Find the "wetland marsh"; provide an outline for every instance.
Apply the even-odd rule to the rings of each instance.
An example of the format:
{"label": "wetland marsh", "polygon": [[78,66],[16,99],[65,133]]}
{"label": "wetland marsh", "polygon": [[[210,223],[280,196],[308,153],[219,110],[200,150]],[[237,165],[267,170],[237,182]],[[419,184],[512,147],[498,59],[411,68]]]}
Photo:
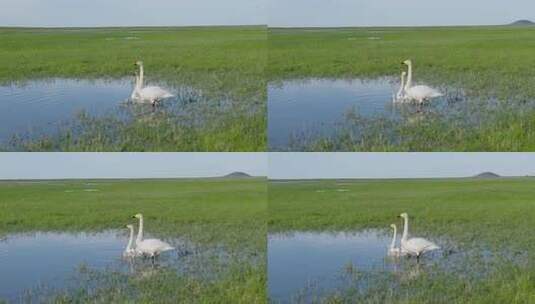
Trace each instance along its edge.
{"label": "wetland marsh", "polygon": [[[269,104],[292,112],[269,113],[269,128],[279,132],[270,135],[270,150],[284,151],[532,151],[535,147],[531,136],[534,132],[535,96],[533,85],[535,74],[529,67],[535,61],[530,54],[532,46],[531,36],[533,31],[532,27],[481,26],[477,27],[435,27],[335,28],[293,29],[269,28],[269,49],[267,71],[269,87],[276,89],[269,96]],[[359,81],[373,83],[386,77],[399,84],[400,62],[411,58],[415,68],[414,82],[430,85],[443,91],[445,97],[430,101],[423,108],[405,115],[405,119],[393,119],[390,114],[371,117],[369,109],[378,104],[365,93],[347,96],[348,90],[360,90]],[[396,85],[386,85],[379,104],[388,102],[397,90]],[[291,113],[297,113],[298,118],[307,117],[307,123],[298,123],[288,118]],[[290,87],[299,82],[307,84],[300,87],[300,93]],[[285,121],[288,130],[280,131],[278,125]],[[373,88],[368,89],[370,95],[377,95]],[[318,103],[328,111],[318,111]],[[334,111],[338,112],[334,120],[330,117]],[[336,85],[346,82],[346,89]],[[442,104],[437,111],[435,103]]]}
{"label": "wetland marsh", "polygon": [[[0,149],[12,151],[265,151],[266,139],[266,96],[264,79],[266,31],[262,26],[221,27],[87,28],[42,29],[38,28],[0,28],[0,63],[1,103],[5,113],[10,113],[10,120],[2,120],[3,139],[0,143]],[[107,110],[130,96],[135,71],[134,62],[144,60],[147,82],[167,87],[178,97],[169,104],[180,104],[180,114],[161,107],[159,115],[146,117],[125,122],[116,112]],[[181,93],[184,88],[195,93],[192,100]],[[29,115],[37,118],[30,122],[23,119],[11,120]]]}
{"label": "wetland marsh", "polygon": [[[265,303],[266,215],[266,184],[264,178],[234,179],[215,178],[211,179],[121,180],[4,181],[0,183],[0,238],[0,264],[14,276],[0,288],[0,299],[11,301],[64,302],[107,302],[150,301],[157,297],[161,303],[222,302]],[[140,258],[133,261],[123,260],[122,253],[128,240],[128,232],[124,225],[133,223],[132,214],[143,211],[148,236],[162,239],[173,245],[177,250],[163,253],[154,264]]]}
{"label": "wetland marsh", "polygon": [[[532,220],[535,210],[532,199],[534,179],[528,177],[487,179],[469,178],[435,179],[349,180],[269,181],[269,242],[276,249],[268,254],[268,280],[270,301],[277,303],[297,302],[302,303],[427,303],[502,303],[514,298],[521,302],[528,302],[533,298],[532,279],[535,268],[533,261],[533,242],[530,232],[534,227]],[[403,258],[391,261],[386,252],[393,234],[388,226],[394,222],[401,228],[401,223],[397,217],[402,211],[411,214],[411,235],[428,238],[442,247],[438,252],[424,256],[419,264],[413,259]],[[282,276],[281,269],[292,269],[295,282],[282,286],[279,281],[269,282]]]}

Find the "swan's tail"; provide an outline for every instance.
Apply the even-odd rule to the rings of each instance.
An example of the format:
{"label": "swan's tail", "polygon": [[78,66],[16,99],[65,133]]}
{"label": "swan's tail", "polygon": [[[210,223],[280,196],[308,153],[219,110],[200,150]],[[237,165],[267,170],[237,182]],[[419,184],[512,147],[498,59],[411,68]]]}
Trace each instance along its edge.
{"label": "swan's tail", "polygon": [[443,97],[444,95],[444,94],[438,91],[436,91],[432,93],[431,97],[434,98]]}
{"label": "swan's tail", "polygon": [[172,246],[167,246],[163,248],[163,251],[175,250],[176,248]]}
{"label": "swan's tail", "polygon": [[441,248],[437,245],[435,244],[431,244],[424,249],[427,251],[438,250]]}

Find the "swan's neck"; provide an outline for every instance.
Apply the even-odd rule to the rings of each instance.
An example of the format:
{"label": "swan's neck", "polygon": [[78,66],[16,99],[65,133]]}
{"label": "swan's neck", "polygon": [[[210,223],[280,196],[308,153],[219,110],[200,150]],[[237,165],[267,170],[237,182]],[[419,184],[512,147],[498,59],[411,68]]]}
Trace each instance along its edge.
{"label": "swan's neck", "polygon": [[412,64],[408,64],[408,70],[407,81],[405,85],[405,90],[408,90],[412,85]]}
{"label": "swan's neck", "polygon": [[144,218],[140,217],[139,222],[139,227],[138,234],[136,240],[137,244],[138,243],[142,242],[143,238],[143,219]]}
{"label": "swan's neck", "polygon": [[132,92],[131,97],[132,100],[136,98],[138,94],[139,90],[139,77],[136,73],[135,78],[134,88]]}
{"label": "swan's neck", "polygon": [[131,227],[130,230],[130,237],[127,245],[126,250],[129,251],[131,250],[133,245],[134,231]]}
{"label": "swan's neck", "polygon": [[405,217],[404,220],[404,227],[402,237],[402,241],[406,241],[408,237],[408,217]]}
{"label": "swan's neck", "polygon": [[403,73],[401,76],[401,84],[398,92],[397,95],[399,98],[402,94],[404,89],[405,80],[405,77]]}
{"label": "swan's neck", "polygon": [[141,88],[140,80],[139,76],[136,76],[135,89],[138,90]]}
{"label": "swan's neck", "polygon": [[395,248],[396,236],[397,232],[397,228],[395,227],[393,227],[393,238],[391,243],[390,248],[393,249]]}
{"label": "swan's neck", "polygon": [[140,66],[139,83],[139,87],[142,87],[143,86],[144,78],[144,69],[142,63]]}

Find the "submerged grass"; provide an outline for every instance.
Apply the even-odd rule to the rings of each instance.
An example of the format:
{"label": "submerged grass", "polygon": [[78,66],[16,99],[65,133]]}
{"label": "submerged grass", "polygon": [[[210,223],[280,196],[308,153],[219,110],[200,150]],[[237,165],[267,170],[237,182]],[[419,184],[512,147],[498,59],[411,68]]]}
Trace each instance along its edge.
{"label": "submerged grass", "polygon": [[[186,273],[165,269],[147,277],[115,272],[87,269],[74,278],[77,288],[50,292],[31,291],[30,298],[54,302],[150,302],[156,298],[163,303],[264,303],[266,298],[265,289],[266,219],[266,183],[264,178],[238,179],[216,178],[212,179],[174,180],[114,180],[8,181],[0,183],[0,234],[37,231],[59,231],[74,232],[116,229],[132,222],[132,215],[139,212],[146,218],[146,229],[156,236],[167,238],[180,237],[199,245],[200,250],[215,250],[222,246],[228,256],[224,261],[208,257],[206,263],[195,263]],[[196,275],[188,271],[209,272],[209,275]]]}
{"label": "submerged grass", "polygon": [[502,105],[491,109],[478,109],[473,108],[471,113],[464,112],[453,115],[444,115],[416,113],[411,119],[394,121],[386,118],[368,118],[352,114],[346,116],[341,126],[337,127],[336,135],[324,137],[312,135],[309,139],[302,137],[298,140],[293,141],[290,149],[306,151],[355,151],[378,152],[401,151],[436,152],[470,152],[477,151],[496,152],[535,151],[535,108],[527,107]]}
{"label": "submerged grass", "polygon": [[[535,90],[533,84],[535,73],[530,67],[535,63],[531,51],[535,45],[535,41],[531,38],[535,29],[530,27],[489,26],[485,27],[378,28],[298,29],[269,29],[268,81],[307,78],[362,78],[371,79],[386,76],[399,77],[402,60],[410,58],[415,62],[415,81],[441,87],[462,88],[468,103],[479,103],[481,107],[475,108],[454,120],[444,117],[426,117],[418,124],[408,121],[400,123],[376,121],[367,127],[369,133],[361,134],[362,125],[349,120],[336,137],[316,139],[305,138],[289,149],[311,151],[335,150],[340,151],[532,151],[534,147],[533,141],[535,107],[514,107],[535,100]],[[468,124],[469,117],[481,111],[489,113],[481,124]],[[504,106],[488,110],[482,101],[498,101]]]}
{"label": "submerged grass", "polygon": [[[233,105],[222,111],[205,113],[206,108],[197,109],[196,115],[206,115],[203,125],[187,125],[188,120],[168,119],[153,125],[146,125],[140,122],[116,128],[114,138],[102,139],[102,125],[108,123],[109,118],[93,118],[89,129],[95,133],[86,132],[82,138],[73,138],[68,129],[59,129],[57,135],[29,139],[18,145],[10,145],[0,148],[4,150],[75,151],[146,151],[265,151],[266,142],[265,129],[266,82],[264,75],[266,60],[266,29],[262,25],[237,27],[145,28],[55,29],[38,29],[0,28],[0,84],[57,77],[64,78],[121,78],[133,75],[135,61],[144,60],[149,82],[159,81],[174,86],[186,86],[202,91],[206,98],[211,101],[232,100]],[[163,131],[168,139],[161,140]]]}
{"label": "submerged grass", "polygon": [[22,298],[29,302],[36,299],[40,302],[63,303],[152,303],[156,302],[161,303],[265,303],[265,277],[262,266],[253,266],[249,264],[236,264],[227,265],[224,271],[219,270],[218,279],[212,280],[177,274],[175,270],[165,269],[159,269],[158,273],[146,276],[140,275],[131,275],[120,272],[106,272],[81,269],[74,279],[79,287],[57,291],[45,289],[30,291]]}
{"label": "submerged grass", "polygon": [[409,212],[412,233],[418,236],[449,239],[453,247],[444,249],[462,257],[455,260],[445,270],[430,268],[411,280],[401,280],[394,274],[378,274],[374,277],[366,279],[370,288],[359,288],[365,279],[357,277],[353,283],[354,287],[335,291],[318,299],[318,303],[433,303],[501,303],[505,302],[530,303],[535,297],[535,265],[534,261],[535,240],[531,232],[534,228],[535,205],[533,201],[535,178],[520,178],[476,179],[365,180],[269,182],[269,232],[302,231],[348,231],[375,228],[387,230],[391,223],[402,224],[396,216],[403,212]]}
{"label": "submerged grass", "polygon": [[266,141],[265,131],[266,121],[263,108],[252,114],[242,107],[235,106],[232,111],[203,107],[204,111],[199,113],[200,105],[191,105],[189,109],[179,113],[161,111],[130,118],[126,120],[112,114],[102,117],[93,117],[84,112],[80,113],[75,119],[60,126],[57,134],[41,136],[37,138],[23,134],[12,137],[5,149],[9,151],[51,151],[74,152],[78,151],[111,152],[134,151],[138,152],[149,151],[153,152],[160,151],[176,152],[207,151],[229,152],[246,151],[262,151]]}

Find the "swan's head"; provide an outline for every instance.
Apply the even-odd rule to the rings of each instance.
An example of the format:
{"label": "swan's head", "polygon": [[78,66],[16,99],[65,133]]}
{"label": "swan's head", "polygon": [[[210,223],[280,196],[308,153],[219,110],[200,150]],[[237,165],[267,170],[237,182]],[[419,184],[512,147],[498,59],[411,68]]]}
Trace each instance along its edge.
{"label": "swan's head", "polygon": [[405,72],[404,70],[401,74],[402,77],[405,77],[407,74],[406,70]]}
{"label": "swan's head", "polygon": [[404,219],[407,219],[408,218],[408,214],[406,213],[402,213],[398,216]]}
{"label": "swan's head", "polygon": [[141,219],[142,218],[142,214],[139,213],[135,215],[134,214],[133,218]]}
{"label": "swan's head", "polygon": [[135,228],[132,226],[134,225],[128,224],[130,225],[126,225],[126,228],[131,229]]}
{"label": "swan's head", "polygon": [[143,61],[138,61],[134,64],[137,66],[142,66],[143,65]]}
{"label": "swan's head", "polygon": [[406,60],[401,63],[408,66],[412,65],[412,61],[409,59]]}
{"label": "swan's head", "polygon": [[396,229],[396,225],[395,224],[391,224],[390,226],[392,229]]}

